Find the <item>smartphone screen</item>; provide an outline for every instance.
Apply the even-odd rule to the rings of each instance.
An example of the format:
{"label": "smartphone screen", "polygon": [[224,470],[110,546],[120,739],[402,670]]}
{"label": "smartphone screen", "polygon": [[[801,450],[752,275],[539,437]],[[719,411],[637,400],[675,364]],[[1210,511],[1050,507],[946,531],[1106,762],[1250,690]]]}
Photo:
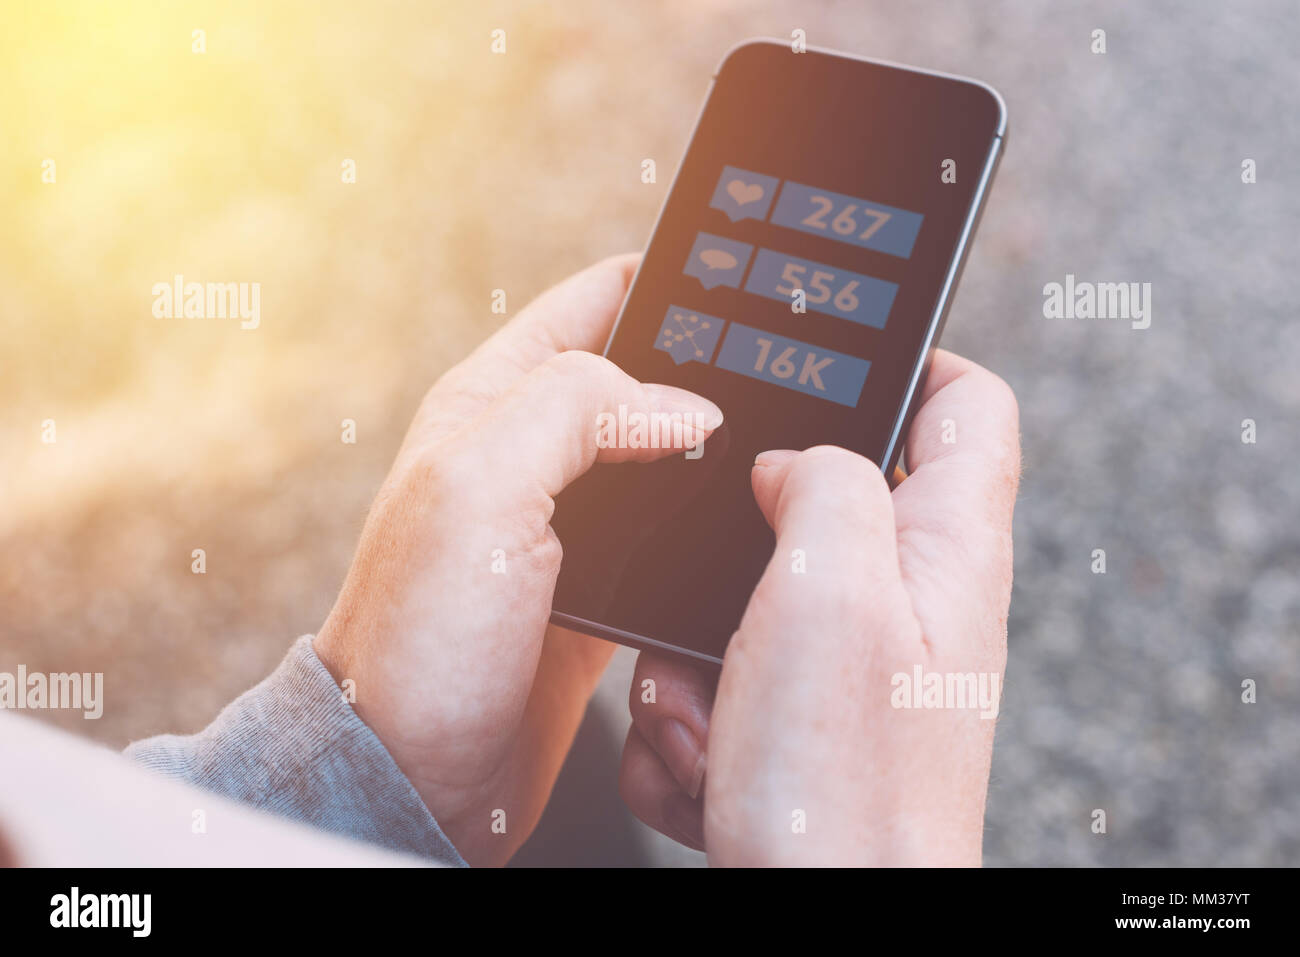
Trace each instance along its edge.
{"label": "smartphone screen", "polygon": [[600,637],[719,661],[774,548],[774,537],[753,500],[749,473],[759,452],[831,444],[848,448],[892,469],[1004,133],[1006,112],[996,91],[973,81],[818,51],[794,53],[788,44],[758,40],[733,49],[721,66],[605,354],[637,380],[677,385],[707,397],[722,409],[727,421],[694,454],[676,454],[653,464],[599,465],[560,495],[552,524],[565,550],[554,606],[555,621]]}

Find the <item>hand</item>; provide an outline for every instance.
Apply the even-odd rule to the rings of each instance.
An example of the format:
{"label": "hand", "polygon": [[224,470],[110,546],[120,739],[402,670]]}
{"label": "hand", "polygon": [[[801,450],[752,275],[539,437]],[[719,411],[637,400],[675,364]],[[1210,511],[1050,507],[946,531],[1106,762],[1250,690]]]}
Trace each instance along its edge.
{"label": "hand", "polygon": [[388,477],[376,498],[341,593],[313,646],[336,680],[356,681],[356,710],[383,742],[457,849],[472,864],[505,863],[537,822],[612,646],[547,624],[562,551],[549,525],[555,494],[597,462],[646,461],[672,453],[672,449],[597,449],[597,416],[626,404],[628,412],[689,412],[701,429],[683,429],[681,448],[693,446],[721,423],[722,413],[709,401],[674,387],[640,384],[601,357],[583,351],[603,348],[638,259],[624,256],[600,263],[544,294],[436,384],[423,401]]}
{"label": "hand", "polygon": [[[972,673],[983,678],[995,712],[1006,656],[1006,621],[1012,581],[1012,515],[1019,477],[1018,415],[1014,395],[999,378],[954,354],[938,352],[905,451],[912,474],[891,493],[878,467],[861,456],[831,447],[761,454],[751,476],[756,501],[776,533],[776,549],[728,648],[715,694],[713,676],[678,659],[642,654],[631,695],[634,724],[625,751],[620,790],[641,819],[692,846],[707,846],[711,864],[976,865],[980,862],[984,810],[995,722],[979,708],[914,709],[895,706],[912,698],[899,676]],[[655,679],[657,704],[644,704],[637,692],[645,678]],[[708,768],[704,801],[690,794]],[[796,548],[805,554],[805,574],[791,567]],[[944,443],[949,424],[955,426],[955,442]]]}

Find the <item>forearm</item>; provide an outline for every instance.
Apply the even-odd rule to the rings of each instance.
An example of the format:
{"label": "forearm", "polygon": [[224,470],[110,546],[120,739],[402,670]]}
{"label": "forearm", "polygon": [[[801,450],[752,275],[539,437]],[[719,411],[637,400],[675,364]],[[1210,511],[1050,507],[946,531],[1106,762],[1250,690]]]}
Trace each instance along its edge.
{"label": "forearm", "polygon": [[465,865],[414,789],[370,728],[358,717],[313,650],[310,636],[297,641],[273,674],[228,705],[207,728],[191,736],[164,735],[133,743],[125,754],[150,769],[262,809],[342,835],[453,865]]}

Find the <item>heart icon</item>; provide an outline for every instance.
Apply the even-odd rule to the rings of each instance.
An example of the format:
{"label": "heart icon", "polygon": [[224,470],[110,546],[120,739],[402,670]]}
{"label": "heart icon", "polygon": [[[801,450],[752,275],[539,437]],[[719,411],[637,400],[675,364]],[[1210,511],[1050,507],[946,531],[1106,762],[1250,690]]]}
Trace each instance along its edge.
{"label": "heart icon", "polygon": [[742,206],[750,203],[759,201],[764,195],[764,188],[757,184],[747,184],[739,179],[733,179],[727,185],[726,190],[728,194],[737,204]]}

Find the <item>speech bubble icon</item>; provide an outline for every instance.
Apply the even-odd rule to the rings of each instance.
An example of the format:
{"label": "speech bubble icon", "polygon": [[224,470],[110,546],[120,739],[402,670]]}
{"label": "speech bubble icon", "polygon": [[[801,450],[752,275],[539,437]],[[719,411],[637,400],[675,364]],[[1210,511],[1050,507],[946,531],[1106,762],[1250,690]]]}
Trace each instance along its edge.
{"label": "speech bubble icon", "polygon": [[669,353],[676,365],[692,361],[706,364],[710,361],[726,321],[720,318],[670,304],[666,313],[655,343],[655,349]]}
{"label": "speech bubble icon", "polygon": [[780,182],[778,178],[772,177],[735,167],[724,166],[709,206],[723,212],[734,222],[748,218],[765,220]]}
{"label": "speech bubble icon", "polygon": [[707,249],[699,252],[699,257],[710,270],[734,268],[738,262],[735,256],[721,249]]}
{"label": "speech bubble icon", "polygon": [[685,274],[698,278],[706,289],[711,289],[719,285],[726,285],[737,288],[753,251],[753,246],[733,240],[701,232],[697,236],[684,270]]}

